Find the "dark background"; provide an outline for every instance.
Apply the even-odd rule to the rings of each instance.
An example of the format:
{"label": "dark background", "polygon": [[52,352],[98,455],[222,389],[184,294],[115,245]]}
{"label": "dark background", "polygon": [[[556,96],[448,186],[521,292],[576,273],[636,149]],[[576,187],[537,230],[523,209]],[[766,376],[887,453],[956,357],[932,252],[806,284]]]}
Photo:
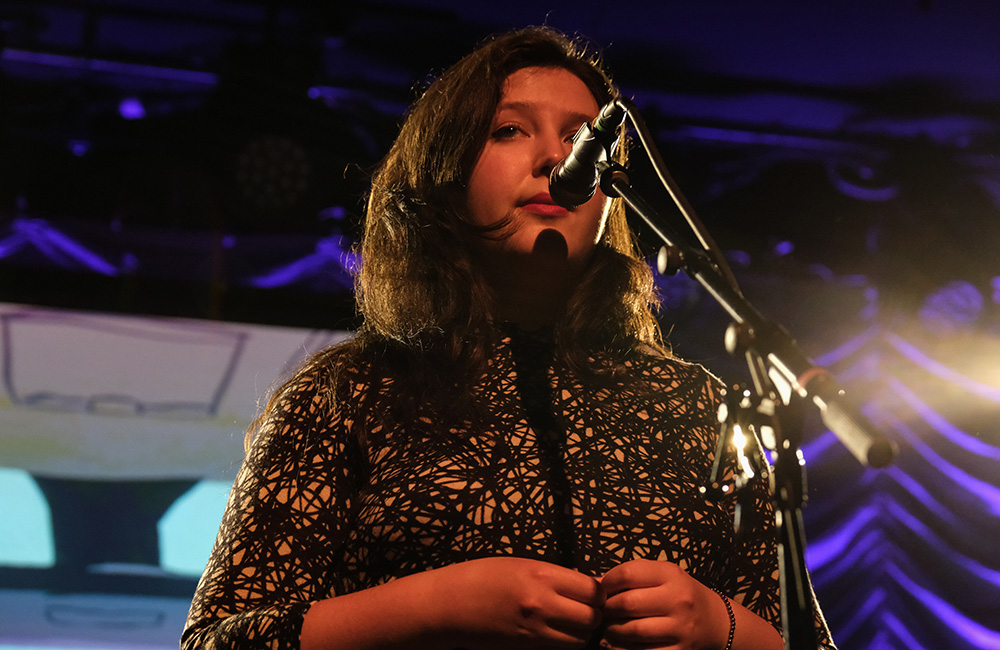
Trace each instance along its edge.
{"label": "dark background", "polygon": [[[775,262],[774,244],[788,240],[795,248],[780,263],[822,263],[837,273],[872,273],[914,300],[951,279],[968,278],[981,287],[995,274],[981,263],[994,252],[997,236],[999,64],[996,33],[1000,11],[993,2],[861,2],[810,4],[775,2],[642,3],[298,2],[5,1],[0,16],[0,118],[0,215],[5,232],[25,220],[44,220],[22,246],[4,242],[1,286],[7,299],[113,310],[325,326],[352,322],[349,285],[334,260],[297,276],[274,279],[265,299],[250,279],[314,252],[317,237],[356,236],[367,177],[392,140],[405,107],[433,76],[491,32],[542,22],[590,38],[601,48],[625,93],[635,98],[683,190],[724,248],[747,251],[758,269]],[[78,241],[87,253],[68,250],[59,235]]]}

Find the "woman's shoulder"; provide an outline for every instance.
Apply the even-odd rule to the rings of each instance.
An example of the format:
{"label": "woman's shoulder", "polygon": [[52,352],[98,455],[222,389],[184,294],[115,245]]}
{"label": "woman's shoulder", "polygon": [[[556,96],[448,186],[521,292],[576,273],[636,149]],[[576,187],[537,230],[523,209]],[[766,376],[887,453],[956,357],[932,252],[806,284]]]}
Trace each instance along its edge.
{"label": "woman's shoulder", "polygon": [[656,418],[685,421],[687,430],[702,436],[711,437],[719,403],[723,395],[723,383],[703,365],[662,351],[645,349],[632,354],[626,362],[630,385],[622,394],[632,396],[647,414],[655,414]]}
{"label": "woman's shoulder", "polygon": [[344,408],[368,380],[370,364],[360,350],[354,338],[344,340],[313,353],[303,360],[295,370],[277,381],[262,412],[250,430],[252,438],[267,439],[278,433],[281,438],[298,437],[302,441],[313,437],[306,434],[318,431],[327,433],[342,426],[349,417]]}
{"label": "woman's shoulder", "polygon": [[350,384],[361,380],[371,374],[372,369],[378,365],[378,359],[385,354],[379,351],[376,347],[362,342],[357,336],[352,336],[311,354],[303,360],[290,376],[283,381],[276,392],[288,394],[309,393],[323,388],[332,389],[342,384]]}
{"label": "woman's shoulder", "polygon": [[290,413],[315,415],[321,417],[329,415],[331,410],[358,390],[357,386],[366,382],[373,364],[353,336],[313,353],[301,362],[291,373],[279,378],[272,387],[265,409],[264,418],[283,417]]}
{"label": "woman's shoulder", "polygon": [[625,362],[631,372],[641,375],[649,381],[676,384],[680,383],[711,390],[719,388],[723,385],[720,379],[700,363],[684,359],[675,355],[668,350],[649,346],[643,346],[635,349]]}

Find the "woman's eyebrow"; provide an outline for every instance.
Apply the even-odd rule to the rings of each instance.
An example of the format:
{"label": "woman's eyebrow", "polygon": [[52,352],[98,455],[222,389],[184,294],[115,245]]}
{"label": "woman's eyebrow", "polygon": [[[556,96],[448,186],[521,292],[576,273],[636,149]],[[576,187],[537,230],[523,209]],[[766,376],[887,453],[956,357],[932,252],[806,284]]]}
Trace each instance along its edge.
{"label": "woman's eyebrow", "polygon": [[[496,112],[498,115],[502,112],[508,110],[516,112],[532,112],[538,109],[540,103],[525,101],[502,101],[497,107]],[[586,113],[574,111],[566,111],[566,121],[579,122],[577,123],[589,122],[594,116]]]}

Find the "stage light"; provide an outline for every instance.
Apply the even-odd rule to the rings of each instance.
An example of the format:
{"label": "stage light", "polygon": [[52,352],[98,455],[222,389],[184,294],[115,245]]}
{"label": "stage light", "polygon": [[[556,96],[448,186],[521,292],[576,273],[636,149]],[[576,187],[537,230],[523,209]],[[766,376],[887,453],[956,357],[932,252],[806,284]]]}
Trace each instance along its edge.
{"label": "stage light", "polygon": [[793,252],[795,248],[795,246],[793,242],[785,240],[786,241],[782,241],[775,245],[774,249],[774,253],[779,256],[785,256]]}
{"label": "stage light", "polygon": [[119,102],[119,112],[122,118],[129,120],[136,120],[146,118],[146,111],[144,106],[138,98],[134,97],[126,97]]}
{"label": "stage light", "polygon": [[943,333],[952,333],[972,324],[980,318],[984,307],[984,300],[982,294],[972,283],[965,281],[954,281],[930,294],[925,300],[919,311],[920,321],[928,330]]}
{"label": "stage light", "polygon": [[85,140],[71,140],[67,142],[67,146],[72,153],[78,157],[83,157],[90,151],[91,143]]}
{"label": "stage light", "polygon": [[318,215],[321,220],[334,220],[339,221],[343,219],[347,216],[347,212],[345,208],[341,206],[331,206],[331,207],[321,210]]}

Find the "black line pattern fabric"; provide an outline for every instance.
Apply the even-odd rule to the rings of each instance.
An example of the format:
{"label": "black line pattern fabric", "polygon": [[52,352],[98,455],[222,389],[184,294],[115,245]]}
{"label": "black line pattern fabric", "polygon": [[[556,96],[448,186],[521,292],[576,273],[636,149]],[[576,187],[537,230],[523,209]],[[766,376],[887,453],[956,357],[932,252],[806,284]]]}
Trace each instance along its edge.
{"label": "black line pattern fabric", "polygon": [[[626,363],[627,378],[588,393],[570,370],[553,361],[550,345],[517,335],[503,340],[475,390],[485,409],[483,417],[446,432],[382,431],[372,411],[365,417],[370,443],[365,453],[358,446],[349,409],[328,410],[311,377],[303,375],[286,393],[253,445],[236,480],[212,555],[197,591],[182,642],[182,648],[297,648],[303,615],[314,601],[375,586],[405,575],[482,557],[513,556],[546,560],[598,576],[624,561],[641,558],[673,561],[703,583],[721,591],[779,627],[777,570],[766,476],[753,481],[753,509],[738,540],[732,532],[732,498],[714,502],[698,492],[708,477],[716,442],[715,381],[699,366],[639,353]],[[377,410],[394,388],[390,381],[373,382],[364,368],[349,368],[354,392]],[[429,417],[411,427],[434,430]]]}

